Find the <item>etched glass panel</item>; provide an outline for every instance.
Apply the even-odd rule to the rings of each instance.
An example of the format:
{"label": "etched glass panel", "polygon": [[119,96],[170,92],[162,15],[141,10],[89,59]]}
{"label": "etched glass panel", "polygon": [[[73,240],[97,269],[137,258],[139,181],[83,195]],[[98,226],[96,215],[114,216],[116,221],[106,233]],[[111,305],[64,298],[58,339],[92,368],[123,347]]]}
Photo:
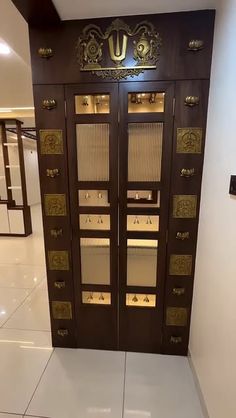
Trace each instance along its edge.
{"label": "etched glass panel", "polygon": [[101,94],[99,95],[79,95],[75,96],[75,106],[76,114],[108,114],[110,111],[110,96],[106,94]]}
{"label": "etched glass panel", "polygon": [[110,305],[111,303],[111,293],[107,292],[97,292],[83,291],[82,294],[82,303],[85,304],[89,304],[106,305]]}
{"label": "etched glass panel", "polygon": [[153,215],[128,215],[127,218],[127,230],[130,231],[148,231],[155,232],[159,231],[159,216]]}
{"label": "etched glass panel", "polygon": [[138,93],[129,93],[128,96],[128,113],[145,113],[164,112],[164,105],[165,93],[151,92],[146,93],[144,92],[140,92]]}
{"label": "etched glass panel", "polygon": [[139,307],[155,307],[156,305],[156,295],[150,294],[137,294],[127,293],[126,296],[126,306]]}
{"label": "etched glass panel", "polygon": [[162,144],[163,134],[163,123],[130,123],[128,126],[128,135],[129,139],[128,144],[128,181],[160,181],[161,177]]}
{"label": "etched glass panel", "polygon": [[80,238],[81,262],[81,266],[82,284],[91,284],[110,285],[110,240],[105,238]]}
{"label": "etched glass panel", "polygon": [[128,239],[127,242],[128,247],[127,250],[127,286],[146,286],[155,287],[157,280],[157,254],[158,242],[159,241],[155,240]]}
{"label": "etched glass panel", "polygon": [[110,205],[109,198],[109,194],[107,190],[80,190],[79,193],[79,205],[82,206],[88,206],[95,207],[93,206],[100,207],[109,207]]}
{"label": "etched glass panel", "polygon": [[109,124],[77,124],[76,128],[77,142],[78,177],[79,181],[109,181]]}
{"label": "etched glass panel", "polygon": [[110,215],[100,214],[81,214],[79,215],[80,225],[80,229],[91,230],[110,230]]}

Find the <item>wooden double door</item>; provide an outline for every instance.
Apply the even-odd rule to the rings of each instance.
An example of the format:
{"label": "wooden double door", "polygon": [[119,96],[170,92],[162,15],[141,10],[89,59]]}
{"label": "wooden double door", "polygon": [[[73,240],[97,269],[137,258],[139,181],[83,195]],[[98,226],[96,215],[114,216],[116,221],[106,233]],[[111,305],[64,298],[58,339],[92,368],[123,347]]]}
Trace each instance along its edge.
{"label": "wooden double door", "polygon": [[171,168],[174,83],[164,82],[121,82],[71,86],[66,87],[68,160],[69,172],[70,213],[72,229],[72,263],[74,282],[76,322],[76,335],[78,347],[154,352],[160,352],[162,343],[166,268],[166,254]]}

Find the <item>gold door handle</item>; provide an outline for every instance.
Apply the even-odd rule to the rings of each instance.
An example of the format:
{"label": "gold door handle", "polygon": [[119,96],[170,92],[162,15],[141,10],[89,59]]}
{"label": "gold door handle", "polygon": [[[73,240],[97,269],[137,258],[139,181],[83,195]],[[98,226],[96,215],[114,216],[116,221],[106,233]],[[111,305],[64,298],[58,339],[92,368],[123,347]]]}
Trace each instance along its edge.
{"label": "gold door handle", "polygon": [[199,102],[200,100],[198,96],[186,96],[184,103],[186,106],[193,107],[199,105]]}
{"label": "gold door handle", "polygon": [[58,289],[62,289],[65,288],[65,281],[55,281],[54,283],[54,287]]}
{"label": "gold door handle", "polygon": [[62,228],[54,228],[56,229],[51,229],[50,232],[52,237],[57,239],[59,237],[63,235],[63,231]]}
{"label": "gold door handle", "polygon": [[194,39],[196,40],[190,40],[188,46],[188,50],[191,51],[196,52],[202,50],[204,46],[204,41],[202,40],[198,40]]}
{"label": "gold door handle", "polygon": [[178,336],[171,336],[170,339],[170,343],[173,344],[180,344],[182,341],[182,337]]}
{"label": "gold door handle", "polygon": [[46,172],[47,177],[54,178],[59,176],[60,174],[60,170],[57,168],[53,169],[47,169]]}
{"label": "gold door handle", "polygon": [[186,232],[177,232],[176,235],[176,239],[184,241],[184,240],[188,240],[190,238],[190,234],[187,230]]}
{"label": "gold door handle", "polygon": [[58,336],[63,337],[70,335],[69,334],[69,333],[68,329],[58,329],[57,332]]}
{"label": "gold door handle", "polygon": [[189,178],[194,176],[195,174],[195,168],[189,168],[191,169],[183,168],[182,168],[180,172],[180,176],[182,177]]}
{"label": "gold door handle", "polygon": [[38,49],[38,53],[41,58],[45,58],[47,59],[52,57],[53,56],[53,52],[52,48],[46,48],[42,47]]}
{"label": "gold door handle", "polygon": [[185,293],[185,288],[181,287],[174,287],[172,291],[173,295],[178,296],[178,297],[184,295]]}
{"label": "gold door handle", "polygon": [[57,107],[57,103],[55,99],[46,99],[42,100],[42,108],[47,110],[51,110]]}

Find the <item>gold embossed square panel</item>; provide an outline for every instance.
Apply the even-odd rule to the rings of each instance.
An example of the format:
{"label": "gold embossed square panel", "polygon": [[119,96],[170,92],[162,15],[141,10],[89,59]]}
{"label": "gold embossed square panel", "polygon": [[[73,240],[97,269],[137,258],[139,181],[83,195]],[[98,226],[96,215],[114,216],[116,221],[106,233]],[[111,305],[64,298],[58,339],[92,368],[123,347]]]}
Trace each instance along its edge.
{"label": "gold embossed square panel", "polygon": [[66,210],[66,198],[65,194],[45,194],[44,196],[45,212],[46,216],[66,216],[67,211]]}
{"label": "gold embossed square panel", "polygon": [[68,251],[48,251],[48,258],[49,266],[49,270],[69,270],[69,258]]}
{"label": "gold embossed square panel", "polygon": [[52,308],[53,318],[56,319],[68,319],[68,320],[72,319],[72,309],[71,302],[63,301],[52,301]]}
{"label": "gold embossed square panel", "polygon": [[49,129],[51,130],[41,130],[39,131],[40,137],[40,150],[42,155],[52,154],[57,155],[59,154],[63,154],[63,143],[62,130],[55,130]]}
{"label": "gold embossed square panel", "polygon": [[176,218],[196,218],[197,212],[197,196],[195,195],[174,195],[173,198],[173,217]]}
{"label": "gold embossed square panel", "polygon": [[183,276],[187,275],[187,276],[192,274],[192,255],[180,255],[172,254],[170,257],[169,274],[172,275],[183,275]]}
{"label": "gold embossed square panel", "polygon": [[167,308],[166,317],[166,325],[169,326],[186,326],[187,324],[188,312],[187,308],[175,307],[169,307]]}
{"label": "gold embossed square panel", "polygon": [[177,153],[190,154],[201,154],[202,150],[202,142],[203,130],[200,128],[178,128],[177,131],[177,150],[176,148]]}

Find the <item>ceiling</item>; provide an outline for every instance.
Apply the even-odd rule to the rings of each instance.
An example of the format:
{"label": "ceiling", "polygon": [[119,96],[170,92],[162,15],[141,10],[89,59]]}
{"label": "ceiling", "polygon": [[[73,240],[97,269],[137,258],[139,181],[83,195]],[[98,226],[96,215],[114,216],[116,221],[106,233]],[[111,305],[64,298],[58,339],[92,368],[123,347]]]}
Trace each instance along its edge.
{"label": "ceiling", "polygon": [[183,11],[216,8],[217,0],[142,0],[144,1],[136,0],[86,0],[52,0],[62,20],[80,19],[102,17],[147,14]]}
{"label": "ceiling", "polygon": [[[0,118],[18,118],[24,121],[29,126],[34,126],[34,118],[32,84],[29,47],[28,28],[27,24],[10,0],[0,0],[0,42],[6,44],[10,47],[11,51],[10,55],[0,55]],[[6,109],[11,108],[13,111],[2,113],[4,108]],[[24,108],[27,107],[32,109],[13,109],[16,108]]]}

